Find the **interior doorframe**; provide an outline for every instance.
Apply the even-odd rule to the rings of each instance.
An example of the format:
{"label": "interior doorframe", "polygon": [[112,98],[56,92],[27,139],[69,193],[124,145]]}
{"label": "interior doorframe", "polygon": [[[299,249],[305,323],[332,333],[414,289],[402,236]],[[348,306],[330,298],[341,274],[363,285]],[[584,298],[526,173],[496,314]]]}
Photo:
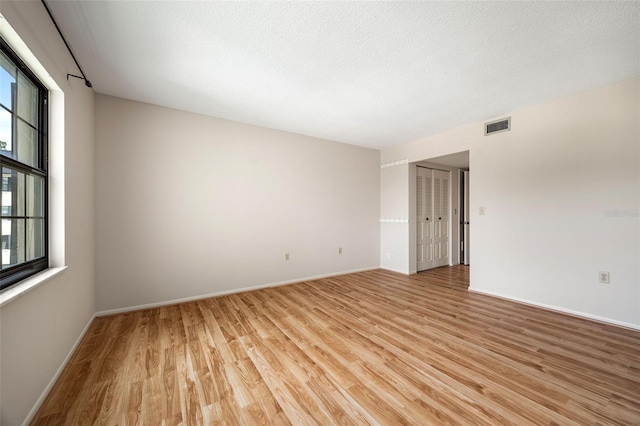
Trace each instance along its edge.
{"label": "interior doorframe", "polygon": [[447,171],[450,175],[450,202],[449,233],[450,237],[449,242],[449,266],[460,264],[460,253],[459,249],[460,245],[459,219],[460,215],[459,172],[460,169],[433,163],[426,161],[421,161],[409,164],[409,183],[408,187],[409,205],[408,225],[409,239],[409,273],[413,274],[417,273],[417,235],[416,218],[417,214],[416,193],[416,187],[417,167],[420,166],[432,169]]}
{"label": "interior doorframe", "polygon": [[[470,209],[470,177],[469,168],[461,169],[460,168],[458,173],[460,181],[459,206],[460,227],[459,225],[460,239],[459,249],[460,259],[459,258],[460,264],[469,265],[470,255],[469,243],[470,239],[470,221],[469,216],[471,211]],[[469,197],[465,199],[465,194],[469,196]]]}

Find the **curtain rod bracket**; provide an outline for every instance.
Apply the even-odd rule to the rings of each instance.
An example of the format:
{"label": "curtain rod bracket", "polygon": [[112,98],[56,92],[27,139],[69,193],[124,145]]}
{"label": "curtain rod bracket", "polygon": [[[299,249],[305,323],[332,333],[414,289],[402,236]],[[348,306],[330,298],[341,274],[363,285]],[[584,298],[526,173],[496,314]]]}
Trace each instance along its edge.
{"label": "curtain rod bracket", "polygon": [[92,87],[92,83],[84,77],[72,74],[67,74],[67,80],[69,80],[69,77],[72,77],[83,80],[85,81],[85,85],[90,88]]}

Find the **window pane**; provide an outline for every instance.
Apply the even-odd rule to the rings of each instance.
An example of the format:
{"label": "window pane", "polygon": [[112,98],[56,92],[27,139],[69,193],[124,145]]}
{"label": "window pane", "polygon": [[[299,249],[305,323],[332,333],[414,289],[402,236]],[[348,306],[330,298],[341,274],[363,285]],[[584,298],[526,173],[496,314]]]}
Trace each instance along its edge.
{"label": "window pane", "polygon": [[37,128],[38,110],[38,91],[36,86],[28,80],[26,76],[19,71],[18,76],[17,110],[18,116],[19,117],[25,120]]}
{"label": "window pane", "polygon": [[27,261],[33,260],[44,256],[44,224],[43,219],[27,219],[27,248],[26,246]]}
{"label": "window pane", "polygon": [[2,216],[24,216],[26,211],[25,206],[25,174],[6,167],[2,168]]}
{"label": "window pane", "polygon": [[46,93],[37,80],[32,78],[24,64],[7,48],[4,40],[0,41],[0,167],[2,188],[0,200],[0,227],[2,242],[0,257],[0,291],[47,267],[46,257],[47,253],[47,227],[46,208],[47,190],[46,159],[43,155],[46,151],[47,138],[46,129],[40,125],[47,122]]}
{"label": "window pane", "polygon": [[36,217],[44,217],[44,178],[34,175],[26,175],[26,184],[27,216]]}
{"label": "window pane", "polygon": [[12,150],[12,114],[5,110],[0,108],[0,151],[10,151],[8,152],[2,152],[2,154],[12,157],[13,156],[11,152]]}
{"label": "window pane", "polygon": [[37,168],[38,166],[38,136],[36,130],[31,127],[20,120],[18,120],[17,129],[17,155],[16,159],[21,162]]}
{"label": "window pane", "polygon": [[2,219],[2,265],[3,269],[7,267],[22,263],[25,261],[25,219]]}
{"label": "window pane", "polygon": [[1,216],[12,216],[13,196],[14,193],[11,189],[11,178],[5,175],[5,169],[3,169],[2,181],[1,210]]}
{"label": "window pane", "polygon": [[4,54],[0,53],[0,103],[10,110],[13,111],[15,84],[15,72],[16,68],[13,64]]}

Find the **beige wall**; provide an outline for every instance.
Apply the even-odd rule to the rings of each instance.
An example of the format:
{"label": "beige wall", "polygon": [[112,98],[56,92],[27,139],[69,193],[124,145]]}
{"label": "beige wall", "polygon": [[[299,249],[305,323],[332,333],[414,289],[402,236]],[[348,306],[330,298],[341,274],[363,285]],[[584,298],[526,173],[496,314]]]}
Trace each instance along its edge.
{"label": "beige wall", "polygon": [[[102,311],[147,305],[342,272],[377,267],[379,260],[379,151],[372,150],[101,95],[96,96],[97,177],[97,310]],[[291,260],[283,260],[288,251]]]}
{"label": "beige wall", "polygon": [[94,191],[94,108],[93,91],[85,87],[82,82],[74,79],[66,81],[66,72],[77,73],[77,69],[40,2],[12,2],[2,0],[0,12],[64,92],[64,110],[66,134],[64,140],[64,161],[66,165],[64,208],[66,212],[65,228],[66,262],[69,268],[49,281],[0,308],[0,424],[8,426],[21,424],[25,419],[45,390],[94,314],[94,220],[95,214]]}
{"label": "beige wall", "polygon": [[[487,137],[483,136],[483,122],[474,124],[382,151],[382,163],[406,158],[412,162],[467,150],[470,150],[471,200],[471,289],[640,328],[640,173],[640,79],[636,78],[504,115],[512,117],[512,131]],[[392,198],[407,191],[409,174],[399,167],[381,172],[382,201],[383,210],[401,216],[408,215],[408,203]],[[381,234],[381,251],[408,257],[406,228],[388,226]],[[598,282],[598,271],[610,271],[611,282],[608,286]],[[408,259],[392,259],[392,261],[408,270]],[[480,205],[486,208],[486,216],[478,215]],[[381,264],[385,266],[391,262],[382,256]]]}

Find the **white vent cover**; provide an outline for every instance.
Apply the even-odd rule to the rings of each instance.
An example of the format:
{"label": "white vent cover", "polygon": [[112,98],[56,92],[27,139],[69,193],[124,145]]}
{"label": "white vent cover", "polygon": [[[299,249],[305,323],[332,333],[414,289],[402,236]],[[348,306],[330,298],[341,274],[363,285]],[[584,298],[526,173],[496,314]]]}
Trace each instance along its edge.
{"label": "white vent cover", "polygon": [[506,118],[502,119],[486,123],[485,123],[484,127],[486,131],[484,132],[485,136],[497,133],[511,130],[511,116]]}

